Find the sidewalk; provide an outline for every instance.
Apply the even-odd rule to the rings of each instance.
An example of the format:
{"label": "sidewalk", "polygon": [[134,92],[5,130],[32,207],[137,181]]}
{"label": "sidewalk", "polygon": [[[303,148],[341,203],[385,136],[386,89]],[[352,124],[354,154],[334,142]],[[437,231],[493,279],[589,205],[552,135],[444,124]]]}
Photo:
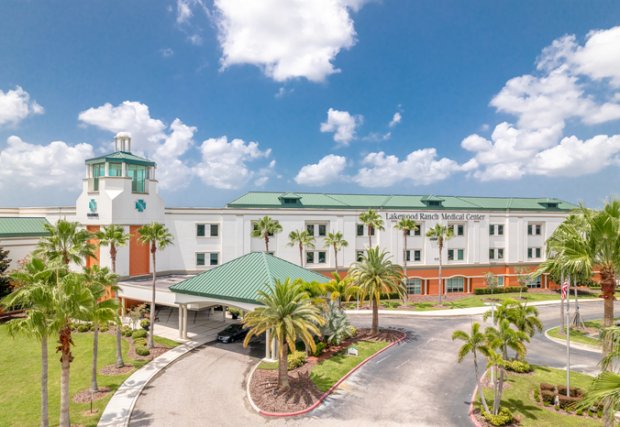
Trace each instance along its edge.
{"label": "sidewalk", "polygon": [[[388,310],[379,310],[379,315],[398,316],[408,316],[431,317],[453,317],[472,316],[479,315],[491,310],[491,306],[486,306],[482,307],[477,307],[454,309],[433,310],[425,311],[401,310],[396,309]],[[552,301],[543,301],[527,303],[531,306],[543,306],[560,304],[561,300],[554,300]],[[372,310],[367,309],[365,310],[346,310],[345,313],[349,315],[357,315],[372,314]],[[579,304],[598,302],[603,302],[599,299],[586,299],[579,301]]]}

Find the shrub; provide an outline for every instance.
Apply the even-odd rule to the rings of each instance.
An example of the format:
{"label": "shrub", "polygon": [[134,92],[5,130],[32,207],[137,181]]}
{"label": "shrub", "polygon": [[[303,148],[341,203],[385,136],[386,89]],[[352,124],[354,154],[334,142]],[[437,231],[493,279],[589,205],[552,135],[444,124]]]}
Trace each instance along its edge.
{"label": "shrub", "polygon": [[133,340],[135,347],[142,347],[140,346],[146,347],[147,343],[146,338],[140,338]]}
{"label": "shrub", "polygon": [[518,373],[529,373],[533,371],[533,369],[529,363],[525,361],[517,360],[509,360],[511,361],[507,361],[505,366],[508,371],[510,371]]}
{"label": "shrub", "polygon": [[145,346],[139,346],[135,348],[136,354],[138,354],[140,356],[146,356],[150,355],[150,350]]}
{"label": "shrub", "polygon": [[144,319],[140,321],[140,327],[145,330],[148,331],[150,326],[150,321],[148,319]]}
{"label": "shrub", "polygon": [[350,333],[350,337],[355,337],[358,333],[358,331],[356,327],[352,326],[351,327],[349,331]]}
{"label": "shrub", "polygon": [[540,389],[543,390],[550,390],[555,392],[556,386],[548,383],[540,383]]}
{"label": "shrub", "polygon": [[88,322],[86,323],[81,323],[77,325],[77,331],[82,333],[90,331],[92,326],[93,325]]}
{"label": "shrub", "polygon": [[106,323],[99,325],[99,331],[104,333],[109,331],[109,325]]}
{"label": "shrub", "polygon": [[534,388],[534,399],[538,402],[540,402],[540,390],[536,388],[535,390]]}
{"label": "shrub", "polygon": [[497,415],[493,415],[493,414],[482,410],[483,417],[491,424],[495,426],[503,426],[509,424],[513,421],[514,417],[512,413],[509,409],[505,407],[501,407],[499,412]]}
{"label": "shrub", "polygon": [[146,338],[148,334],[146,330],[134,330],[131,335],[134,340],[140,338]]}
{"label": "shrub", "polygon": [[429,302],[422,302],[414,304],[416,307],[421,309],[430,308],[434,306],[434,304]]}
{"label": "shrub", "polygon": [[313,354],[313,356],[318,357],[324,350],[327,346],[324,342],[320,342],[316,344],[316,348]]}
{"label": "shrub", "polygon": [[553,391],[545,389],[541,390],[541,395],[543,403],[549,404],[551,405],[555,404],[555,397],[556,393]]}
{"label": "shrub", "polygon": [[288,370],[291,370],[299,367],[306,363],[307,359],[306,355],[304,352],[300,351],[295,351],[288,355]]}
{"label": "shrub", "polygon": [[527,293],[528,289],[526,286],[522,287],[516,286],[510,287],[498,287],[494,289],[484,288],[478,288],[474,289],[474,294],[477,295],[502,294],[500,293],[514,293],[522,291]]}
{"label": "shrub", "polygon": [[382,301],[381,303],[383,307],[390,309],[395,309],[401,306],[401,303],[397,301]]}
{"label": "shrub", "polygon": [[128,337],[132,336],[133,330],[128,326],[123,326],[121,330],[122,335],[126,337]]}
{"label": "shrub", "polygon": [[[573,397],[577,397],[579,398],[583,396],[584,392],[584,391],[580,389],[575,387],[571,387],[570,390],[570,396]],[[566,396],[566,387],[563,385],[558,385],[558,394]]]}

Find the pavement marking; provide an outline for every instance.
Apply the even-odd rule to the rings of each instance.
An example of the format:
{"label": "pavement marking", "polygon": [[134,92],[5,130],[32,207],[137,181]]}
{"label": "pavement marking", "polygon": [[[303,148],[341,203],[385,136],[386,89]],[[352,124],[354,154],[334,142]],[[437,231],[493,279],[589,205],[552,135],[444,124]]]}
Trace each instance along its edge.
{"label": "pavement marking", "polygon": [[396,369],[397,367],[397,369],[402,367],[403,365],[407,364],[412,360],[410,359],[409,359],[404,362],[398,365],[397,365]]}
{"label": "pavement marking", "polygon": [[379,364],[385,360],[392,356],[391,354],[381,359],[374,363]]}

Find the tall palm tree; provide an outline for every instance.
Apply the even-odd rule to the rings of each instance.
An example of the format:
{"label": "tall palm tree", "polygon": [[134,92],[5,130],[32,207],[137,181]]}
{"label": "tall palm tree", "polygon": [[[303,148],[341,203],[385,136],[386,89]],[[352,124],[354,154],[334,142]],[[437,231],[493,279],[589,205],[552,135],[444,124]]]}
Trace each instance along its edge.
{"label": "tall palm tree", "polygon": [[140,227],[138,230],[139,235],[138,240],[143,244],[148,244],[150,247],[152,262],[152,295],[150,307],[150,325],[148,337],[148,347],[153,349],[154,345],[155,315],[156,293],[156,254],[158,250],[162,250],[168,246],[173,244],[173,236],[163,224],[154,222],[154,223]]}
{"label": "tall palm tree", "polygon": [[358,287],[363,298],[368,295],[371,301],[372,313],[372,321],[371,334],[377,334],[379,322],[378,315],[378,308],[381,296],[387,294],[396,293],[401,297],[404,295],[405,291],[402,281],[403,275],[403,271],[401,266],[392,262],[389,256],[389,252],[383,251],[379,248],[371,248],[362,256],[361,261],[354,263],[349,270],[349,274],[353,283]]}
{"label": "tall palm tree", "polygon": [[490,412],[480,383],[478,364],[477,357],[479,352],[487,358],[491,352],[487,344],[486,337],[480,330],[480,323],[474,322],[471,326],[471,333],[467,335],[467,332],[459,330],[453,332],[452,336],[452,340],[459,340],[464,341],[464,343],[459,350],[458,357],[458,361],[460,364],[466,356],[471,353],[474,360],[474,368],[477,386],[481,402],[485,411]]}
{"label": "tall palm tree", "polygon": [[304,247],[309,248],[313,248],[315,247],[314,243],[315,239],[307,230],[294,230],[289,233],[289,241],[288,246],[294,246],[297,244],[299,248],[300,260],[300,264],[303,268],[304,265],[303,254]]}
{"label": "tall palm tree", "polygon": [[264,217],[255,222],[252,231],[251,236],[257,238],[263,238],[265,243],[265,252],[269,252],[269,238],[274,235],[282,231],[282,227],[278,220],[275,220],[268,216],[264,216]]}
{"label": "tall palm tree", "polygon": [[385,229],[383,220],[376,210],[370,209],[368,211],[362,212],[359,216],[359,220],[368,227],[369,248],[373,247],[372,246],[372,237],[373,231],[378,230],[382,231]]}
{"label": "tall palm tree", "polygon": [[274,285],[268,292],[258,290],[258,301],[264,305],[247,314],[244,318],[244,324],[250,329],[244,341],[244,346],[248,345],[252,337],[270,331],[268,346],[274,338],[278,344],[278,387],[281,392],[290,389],[287,370],[287,360],[289,348],[294,349],[298,338],[302,340],[307,347],[314,351],[316,346],[312,335],[320,335],[320,327],[324,322],[320,309],[312,303],[306,292],[302,290],[298,282],[292,282],[288,279],[283,282],[276,281]]}
{"label": "tall palm tree", "polygon": [[40,256],[50,260],[58,260],[68,266],[71,262],[82,266],[84,260],[89,257],[95,257],[94,246],[90,241],[92,234],[86,230],[78,228],[81,226],[76,222],[71,222],[60,219],[55,225],[45,224],[44,226],[49,235],[42,238],[34,252],[35,256]]}
{"label": "tall palm tree", "polygon": [[497,348],[501,350],[501,354],[504,360],[508,360],[508,349],[514,350],[519,358],[523,358],[525,356],[526,352],[525,342],[529,342],[529,336],[525,333],[514,329],[510,327],[510,321],[507,319],[503,319],[498,322],[497,327],[487,327],[485,333],[487,340],[492,348]]}
{"label": "tall palm tree", "polygon": [[331,232],[327,233],[327,235],[324,240],[324,244],[326,248],[331,247],[334,249],[335,272],[338,273],[338,260],[337,262],[338,253],[341,249],[348,246],[348,241],[344,239],[342,233],[338,231],[339,232]]}
{"label": "tall palm tree", "polygon": [[492,367],[494,371],[499,371],[499,375],[496,375],[494,379],[493,390],[493,407],[492,414],[496,415],[499,413],[506,373],[505,370],[505,358],[503,358],[501,353],[496,351],[496,347],[487,341],[489,349],[487,360],[487,365]]}
{"label": "tall palm tree", "polygon": [[432,240],[436,240],[438,244],[439,258],[438,283],[439,282],[438,288],[439,300],[440,305],[442,301],[443,292],[442,271],[442,253],[445,242],[449,240],[453,237],[453,229],[449,227],[439,224],[437,224],[429,230],[425,235]]}
{"label": "tall palm tree", "polygon": [[[110,225],[105,227],[96,234],[100,246],[109,246],[109,250],[111,261],[112,273],[116,274],[116,266],[117,248],[126,245],[130,237],[130,235],[124,231],[124,227],[115,225]],[[116,328],[116,368],[122,368],[124,364],[122,353],[122,341],[120,323]],[[114,294],[117,305],[121,306],[117,290]]]}
{"label": "tall palm tree", "polygon": [[115,300],[109,299],[104,299],[107,290],[116,291],[115,286],[118,277],[106,267],[102,268],[96,265],[84,270],[83,276],[85,284],[91,292],[93,297],[88,318],[93,324],[93,356],[91,374],[91,385],[90,390],[94,392],[98,392],[97,375],[98,344],[99,325],[118,320],[118,306]]}
{"label": "tall palm tree", "polygon": [[415,231],[419,228],[418,224],[411,218],[402,218],[395,224],[394,228],[402,231],[404,245],[403,243],[404,253],[403,259],[404,273],[404,280],[406,281],[408,277],[407,270],[407,255],[408,251],[407,242],[407,238],[410,234],[411,231]]}
{"label": "tall palm tree", "polygon": [[25,317],[11,320],[7,323],[9,334],[13,336],[20,335],[37,338],[40,342],[41,346],[41,417],[40,426],[45,427],[49,426],[48,401],[48,338],[56,333],[53,322],[54,313],[53,298],[53,288],[56,284],[56,271],[47,267],[40,258],[33,258],[24,265],[21,270],[12,274],[11,279],[18,287],[1,302],[5,308],[18,307],[25,309]]}
{"label": "tall palm tree", "polygon": [[71,427],[69,410],[70,396],[69,392],[70,378],[70,366],[73,359],[71,348],[73,344],[71,326],[72,319],[87,320],[93,303],[93,295],[85,285],[83,275],[76,273],[69,273],[62,278],[54,289],[52,301],[55,312],[53,324],[55,329],[59,331],[57,351],[60,355],[61,371],[60,416],[59,427]]}

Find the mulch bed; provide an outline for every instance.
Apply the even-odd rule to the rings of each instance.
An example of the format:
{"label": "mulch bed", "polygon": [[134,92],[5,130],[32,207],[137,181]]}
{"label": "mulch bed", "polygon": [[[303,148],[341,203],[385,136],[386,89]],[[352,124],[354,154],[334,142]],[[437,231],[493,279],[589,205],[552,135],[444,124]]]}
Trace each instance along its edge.
{"label": "mulch bed", "polygon": [[88,403],[92,400],[95,401],[103,398],[107,396],[111,389],[108,387],[99,387],[99,391],[92,394],[90,390],[83,390],[77,393],[73,397],[73,402],[78,403]]}
{"label": "mulch bed", "polygon": [[342,351],[352,344],[361,340],[393,342],[403,337],[403,333],[395,330],[381,329],[377,335],[370,335],[370,329],[359,329],[356,336],[345,341],[340,346],[331,346],[318,357],[310,356],[304,365],[288,372],[289,376],[290,389],[284,393],[279,393],[277,386],[278,370],[272,370],[256,369],[250,381],[250,392],[252,400],[262,411],[277,413],[287,413],[301,411],[313,405],[323,394],[310,379],[310,372],[314,366],[323,361]]}
{"label": "mulch bed", "polygon": [[127,364],[121,368],[117,368],[116,365],[109,365],[104,367],[100,369],[100,374],[112,376],[125,374],[133,370],[135,368],[132,366]]}

